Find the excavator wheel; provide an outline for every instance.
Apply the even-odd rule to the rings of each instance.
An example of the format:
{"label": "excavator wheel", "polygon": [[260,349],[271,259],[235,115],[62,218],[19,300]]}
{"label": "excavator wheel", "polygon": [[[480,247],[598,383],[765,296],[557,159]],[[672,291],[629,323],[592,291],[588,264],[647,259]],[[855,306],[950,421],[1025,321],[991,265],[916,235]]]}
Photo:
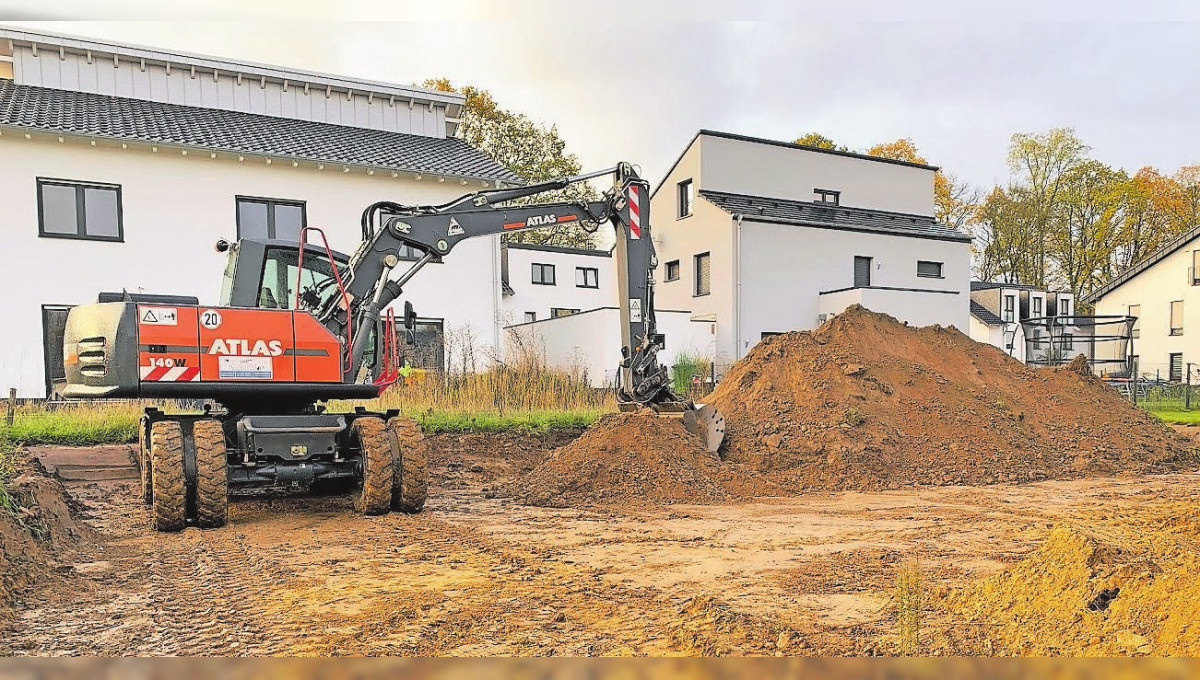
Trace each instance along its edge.
{"label": "excavator wheel", "polygon": [[423,433],[415,422],[408,418],[394,417],[387,422],[387,432],[393,455],[394,478],[391,505],[393,510],[416,514],[422,510],[426,502],[428,489],[427,474],[427,456]]}
{"label": "excavator wheel", "polygon": [[149,452],[153,501],[151,506],[152,524],[157,531],[171,532],[183,530],[185,523],[185,485],[183,461],[183,437],[180,425],[177,421],[159,421],[151,426]]}
{"label": "excavator wheel", "polygon": [[353,494],[354,507],[357,512],[367,515],[378,515],[387,513],[392,502],[393,480],[393,461],[392,450],[383,420],[377,417],[368,416],[355,419],[350,430],[351,441],[361,452],[362,481]]}
{"label": "excavator wheel", "polygon": [[209,419],[196,421],[193,426],[196,461],[196,479],[195,498],[196,526],[203,528],[217,528],[225,526],[228,520],[228,511],[226,445],[223,429],[219,421]]}
{"label": "excavator wheel", "polygon": [[144,416],[139,420],[139,438],[138,461],[141,478],[141,486],[143,502],[147,505],[152,505],[153,491],[148,436],[148,418]]}

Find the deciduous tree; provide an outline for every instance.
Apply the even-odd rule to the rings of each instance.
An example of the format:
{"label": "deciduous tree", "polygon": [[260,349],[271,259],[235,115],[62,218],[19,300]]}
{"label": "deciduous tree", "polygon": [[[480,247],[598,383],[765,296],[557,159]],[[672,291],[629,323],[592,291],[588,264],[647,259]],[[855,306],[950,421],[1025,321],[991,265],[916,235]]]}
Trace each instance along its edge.
{"label": "deciduous tree", "polygon": [[794,140],[795,144],[814,147],[824,149],[840,151],[848,151],[849,149],[845,146],[839,145],[831,139],[817,132],[810,132],[801,136]]}

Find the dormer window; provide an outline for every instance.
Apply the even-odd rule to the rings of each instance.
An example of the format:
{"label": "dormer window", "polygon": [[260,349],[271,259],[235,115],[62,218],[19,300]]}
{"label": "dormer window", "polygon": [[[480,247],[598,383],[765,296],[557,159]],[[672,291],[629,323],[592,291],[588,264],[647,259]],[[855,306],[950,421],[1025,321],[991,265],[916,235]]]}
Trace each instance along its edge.
{"label": "dormer window", "polygon": [[814,190],[814,203],[821,205],[832,206],[838,206],[840,203],[840,192],[832,190],[818,188]]}

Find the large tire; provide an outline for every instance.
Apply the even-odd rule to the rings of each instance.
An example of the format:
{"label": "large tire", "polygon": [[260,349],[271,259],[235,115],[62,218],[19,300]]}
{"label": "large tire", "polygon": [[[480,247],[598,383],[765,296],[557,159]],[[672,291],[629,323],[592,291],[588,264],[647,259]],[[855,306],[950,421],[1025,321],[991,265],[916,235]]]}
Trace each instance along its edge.
{"label": "large tire", "polygon": [[150,463],[152,484],[154,492],[151,506],[153,527],[158,531],[171,532],[183,530],[185,523],[185,483],[183,461],[183,438],[180,424],[175,421],[160,421],[152,425],[150,435]]}
{"label": "large tire", "polygon": [[196,525],[201,528],[217,528],[225,526],[228,520],[227,476],[226,444],[222,424],[215,420],[208,419],[196,421],[193,427],[193,434],[196,457],[196,484],[195,495]]}
{"label": "large tire", "polygon": [[353,494],[354,506],[357,512],[367,515],[380,515],[388,512],[392,498],[393,476],[392,451],[385,430],[385,425],[379,417],[367,417],[355,418],[350,431],[351,442],[360,450],[362,458],[362,482]]}
{"label": "large tire", "polygon": [[143,416],[139,422],[139,442],[138,461],[141,478],[141,487],[143,502],[147,505],[152,505],[153,491],[148,435],[149,425],[147,417]]}
{"label": "large tire", "polygon": [[418,425],[409,418],[394,417],[387,422],[387,432],[393,455],[393,470],[392,509],[409,513],[416,513],[422,510],[427,499],[428,488],[427,475],[427,456],[423,433]]}

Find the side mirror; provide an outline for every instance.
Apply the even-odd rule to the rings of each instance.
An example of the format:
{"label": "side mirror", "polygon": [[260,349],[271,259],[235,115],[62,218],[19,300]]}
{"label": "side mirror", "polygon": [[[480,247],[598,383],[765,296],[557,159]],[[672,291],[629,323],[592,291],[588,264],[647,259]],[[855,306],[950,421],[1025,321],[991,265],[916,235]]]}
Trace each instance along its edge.
{"label": "side mirror", "polygon": [[410,332],[415,331],[415,325],[417,316],[410,301],[405,301],[403,319],[403,325],[406,330]]}

